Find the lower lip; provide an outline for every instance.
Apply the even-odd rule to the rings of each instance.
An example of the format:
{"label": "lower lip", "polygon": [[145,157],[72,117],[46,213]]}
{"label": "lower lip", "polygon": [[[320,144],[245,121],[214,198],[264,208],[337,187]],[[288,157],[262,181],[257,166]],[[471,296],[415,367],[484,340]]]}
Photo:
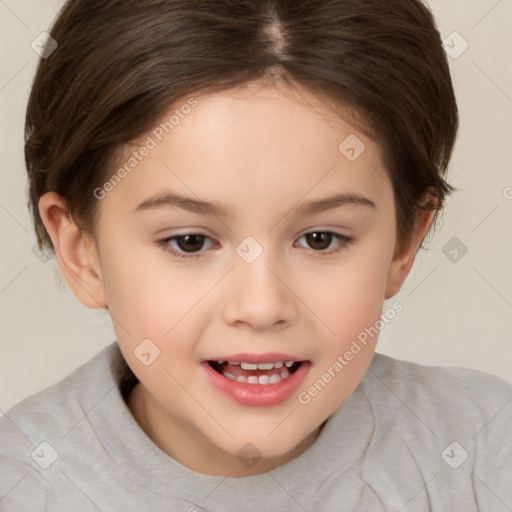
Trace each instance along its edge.
{"label": "lower lip", "polygon": [[238,403],[247,406],[272,406],[277,405],[289,399],[294,393],[303,381],[310,368],[310,363],[304,361],[297,370],[286,378],[277,383],[265,385],[241,383],[227,378],[222,375],[213,369],[207,362],[203,362],[202,365],[211,384],[222,393]]}

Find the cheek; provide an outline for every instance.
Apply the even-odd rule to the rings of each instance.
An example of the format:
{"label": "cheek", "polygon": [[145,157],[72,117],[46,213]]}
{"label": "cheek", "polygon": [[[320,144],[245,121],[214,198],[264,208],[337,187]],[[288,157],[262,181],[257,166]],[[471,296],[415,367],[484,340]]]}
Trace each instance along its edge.
{"label": "cheek", "polygon": [[308,298],[308,304],[329,329],[325,332],[335,331],[333,339],[346,340],[356,335],[366,327],[373,324],[378,318],[382,311],[385,290],[387,271],[390,259],[389,250],[379,250],[374,245],[365,251],[360,249],[350,254],[344,259],[340,260],[340,264],[326,267],[320,272],[316,269],[305,282],[304,292]]}
{"label": "cheek", "polygon": [[165,258],[161,258],[154,249],[130,250],[123,250],[120,244],[116,254],[104,254],[102,265],[103,279],[108,306],[117,333],[125,339],[128,331],[132,340],[148,338],[163,341],[168,338],[168,334],[193,307],[200,297],[200,286],[191,286],[186,273],[175,271],[165,264]]}
{"label": "cheek", "polygon": [[377,326],[383,308],[386,270],[389,261],[374,250],[366,253],[362,252],[352,260],[346,262],[330,272],[328,278],[324,279],[325,294],[317,293],[309,296],[311,303],[316,304],[316,312],[328,329],[322,329],[322,335],[318,337],[321,346],[317,353],[318,358],[309,377],[300,391],[297,398],[302,412],[309,417],[327,417],[351,395],[362,379],[371,361],[379,333]]}

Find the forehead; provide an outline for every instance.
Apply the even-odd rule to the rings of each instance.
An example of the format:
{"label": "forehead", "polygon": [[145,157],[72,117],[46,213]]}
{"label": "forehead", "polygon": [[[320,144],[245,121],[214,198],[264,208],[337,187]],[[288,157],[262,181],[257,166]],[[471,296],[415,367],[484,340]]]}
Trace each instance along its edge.
{"label": "forehead", "polygon": [[[267,143],[274,142],[279,148],[283,142],[296,140],[296,145],[308,141],[312,141],[329,133],[329,138],[336,146],[341,133],[358,133],[363,138],[369,138],[362,115],[349,106],[336,102],[324,95],[320,95],[298,84],[287,84],[281,81],[271,85],[259,82],[251,82],[233,89],[215,93],[205,93],[196,97],[199,107],[194,109],[187,129],[178,130],[178,134],[189,134],[190,130],[198,133],[214,128],[217,133],[216,139],[220,142],[222,135],[229,136],[233,143],[239,142],[243,139],[248,142],[247,136],[253,135]],[[273,136],[278,132],[280,136],[279,141]],[[182,99],[177,105],[183,105],[186,99]],[[164,115],[163,120],[168,116]]]}
{"label": "forehead", "polygon": [[135,152],[149,143],[152,147],[109,196],[109,201],[117,200],[136,208],[142,197],[154,195],[162,190],[225,202],[232,212],[259,199],[261,205],[281,207],[290,202],[296,203],[303,197],[334,192],[363,193],[374,197],[387,181],[382,163],[380,146],[342,116],[343,107],[338,105],[336,109],[324,99],[300,87],[292,89],[254,83],[230,90],[194,96],[194,108],[181,108],[191,104],[188,97],[172,106],[155,125],[154,129],[126,148],[118,165],[128,162]]}

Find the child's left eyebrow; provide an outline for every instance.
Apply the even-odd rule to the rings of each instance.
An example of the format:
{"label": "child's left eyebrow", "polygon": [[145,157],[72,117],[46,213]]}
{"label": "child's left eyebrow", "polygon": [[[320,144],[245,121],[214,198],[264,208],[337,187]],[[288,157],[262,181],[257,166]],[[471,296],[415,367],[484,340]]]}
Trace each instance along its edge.
{"label": "child's left eyebrow", "polygon": [[[235,213],[221,204],[216,202],[204,201],[172,193],[161,193],[149,197],[140,203],[135,210],[137,212],[145,211],[165,207],[176,207],[196,213],[212,215],[219,217],[233,218]],[[299,203],[296,207],[292,208],[286,215],[291,214],[298,217],[311,215],[344,206],[359,206],[368,207],[375,210],[377,209],[375,202],[360,194],[351,193],[349,194],[337,194],[323,199]]]}
{"label": "child's left eyebrow", "polygon": [[309,201],[301,203],[290,211],[295,216],[307,216],[344,206],[364,206],[376,210],[377,207],[374,201],[360,194],[352,193],[348,194],[338,194],[319,200]]}

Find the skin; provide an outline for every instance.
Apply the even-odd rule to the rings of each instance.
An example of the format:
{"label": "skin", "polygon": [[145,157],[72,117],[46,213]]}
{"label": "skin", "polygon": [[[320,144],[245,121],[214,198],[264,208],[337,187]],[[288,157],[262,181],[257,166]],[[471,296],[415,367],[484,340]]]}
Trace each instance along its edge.
{"label": "skin", "polygon": [[[267,471],[300,456],[316,439],[323,422],[351,395],[364,376],[374,353],[377,336],[306,406],[298,402],[297,393],[278,406],[250,407],[235,403],[212,387],[200,366],[202,361],[240,353],[284,352],[311,363],[310,371],[298,392],[305,391],[326,372],[363,330],[378,321],[386,300],[397,293],[410,270],[418,247],[432,220],[433,212],[422,212],[409,239],[397,248],[394,196],[382,162],[382,148],[304,89],[258,83],[220,93],[198,96],[198,104],[158,146],[101,201],[94,235],[81,231],[71,220],[61,197],[51,191],[40,198],[40,212],[54,245],[60,269],[77,298],[89,308],[109,307],[121,352],[140,381],[129,398],[129,407],[142,429],[162,450],[193,471],[214,475],[244,476]],[[205,201],[217,201],[234,213],[233,218],[197,213],[168,205],[136,212],[141,202],[164,190]],[[351,203],[307,216],[296,216],[293,209],[305,202],[323,199],[337,193],[359,194],[374,202],[375,208]],[[206,237],[195,253],[196,259],[180,260],[157,243],[167,237],[197,233]],[[142,365],[133,352],[143,339],[150,339],[162,352],[150,366]],[[365,151],[352,163],[337,148],[352,133],[367,145]],[[246,263],[235,250],[248,235],[254,238],[264,251],[253,263]],[[250,469],[236,455],[248,441],[255,445],[263,458]],[[332,232],[352,237],[351,244],[332,239],[316,245],[304,234]],[[168,242],[168,246],[186,255],[187,243]]]}

